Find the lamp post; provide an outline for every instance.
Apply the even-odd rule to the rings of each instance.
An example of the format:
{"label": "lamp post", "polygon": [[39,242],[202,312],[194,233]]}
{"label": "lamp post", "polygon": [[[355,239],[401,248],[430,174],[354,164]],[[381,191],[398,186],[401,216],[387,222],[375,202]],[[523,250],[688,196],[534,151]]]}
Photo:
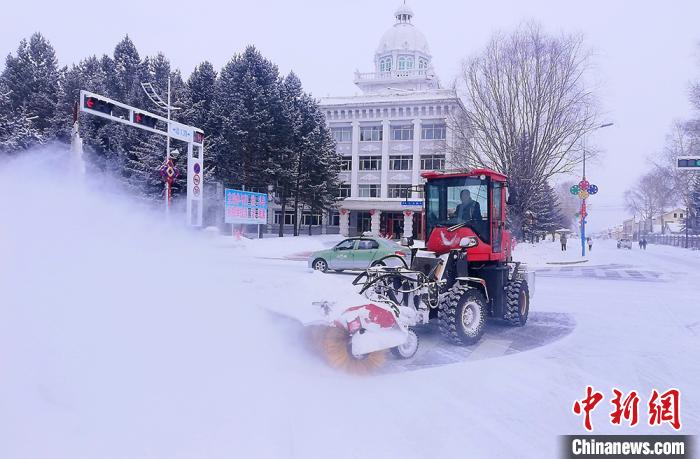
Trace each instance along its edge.
{"label": "lamp post", "polygon": [[[166,153],[166,158],[163,168],[172,168],[174,167],[170,160],[170,123],[171,111],[181,109],[171,105],[171,79],[169,74],[168,76],[167,87],[167,102],[162,99],[150,82],[145,83],[141,83],[142,88],[150,100],[160,108],[166,111],[167,118]],[[168,215],[170,210],[171,192],[171,186],[172,180],[165,180],[165,201],[166,215]]]}
{"label": "lamp post", "polygon": [[[595,185],[589,183],[586,178],[586,152],[585,137],[584,137],[583,160],[583,175],[581,180],[578,185],[574,185],[570,190],[572,194],[578,195],[581,200],[580,221],[580,225],[581,229],[580,233],[581,237],[582,257],[585,257],[586,251],[586,237],[585,228],[587,213],[586,201],[589,196],[597,193],[599,188]],[[603,124],[592,129],[592,131],[611,126],[615,123],[612,122]]]}

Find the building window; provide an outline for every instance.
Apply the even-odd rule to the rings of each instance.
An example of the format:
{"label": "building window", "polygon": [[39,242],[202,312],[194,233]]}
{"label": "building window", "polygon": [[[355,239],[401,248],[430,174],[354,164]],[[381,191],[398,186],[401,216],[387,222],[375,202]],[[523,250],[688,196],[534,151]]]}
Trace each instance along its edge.
{"label": "building window", "polygon": [[[291,225],[295,224],[296,220],[294,211],[286,211],[285,213],[284,220],[284,224],[287,225]],[[274,224],[278,225],[280,224],[282,212],[280,211],[275,211],[274,218]]]}
{"label": "building window", "polygon": [[413,125],[406,125],[404,126],[392,126],[391,130],[392,134],[391,138],[396,141],[407,140],[413,140]]}
{"label": "building window", "polygon": [[320,226],[322,221],[321,214],[312,214],[308,212],[304,212],[302,215],[302,219],[301,221],[302,225],[307,226]]}
{"label": "building window", "polygon": [[674,213],[673,216],[675,218],[677,218],[677,213]]}
{"label": "building window", "polygon": [[445,166],[445,155],[421,155],[421,170],[435,170],[437,171],[444,170]]}
{"label": "building window", "polygon": [[410,197],[411,193],[411,185],[407,184],[388,184],[388,198],[405,198]]}
{"label": "building window", "polygon": [[366,126],[360,128],[360,141],[366,142],[367,141],[383,141],[383,130],[382,126]]}
{"label": "building window", "polygon": [[380,60],[380,72],[387,72],[391,71],[392,64],[392,60],[391,57],[387,57]]}
{"label": "building window", "polygon": [[328,222],[328,226],[339,226],[339,221],[340,215],[338,211],[331,211],[329,217]]}
{"label": "building window", "polygon": [[446,137],[446,125],[443,123],[427,123],[422,125],[422,139],[427,140],[444,140]]}
{"label": "building window", "polygon": [[428,67],[428,62],[426,59],[422,58],[420,58],[418,68],[421,69],[427,69]]}
{"label": "building window", "polygon": [[359,157],[359,170],[381,170],[381,156],[368,156],[364,157]]}
{"label": "building window", "polygon": [[340,184],[339,187],[339,198],[346,198],[350,197],[351,193],[351,185],[349,184]]}
{"label": "building window", "polygon": [[682,214],[681,212],[679,218],[682,218],[680,219],[684,218],[683,212]]}
{"label": "building window", "polygon": [[414,58],[411,56],[400,56],[398,59],[398,69],[401,70],[408,70],[413,69],[414,65]]}
{"label": "building window", "polygon": [[352,169],[352,158],[349,156],[342,156],[340,162],[340,170],[343,171],[351,171]]}
{"label": "building window", "polygon": [[413,165],[412,164],[413,159],[412,155],[397,155],[395,156],[390,156],[389,161],[389,170],[412,170]]}
{"label": "building window", "polygon": [[352,127],[331,127],[331,130],[333,137],[337,143],[346,143],[352,141]]}
{"label": "building window", "polygon": [[366,197],[364,198],[370,197],[374,198],[379,197],[379,185],[373,184],[374,185],[361,184],[359,187],[359,197]]}

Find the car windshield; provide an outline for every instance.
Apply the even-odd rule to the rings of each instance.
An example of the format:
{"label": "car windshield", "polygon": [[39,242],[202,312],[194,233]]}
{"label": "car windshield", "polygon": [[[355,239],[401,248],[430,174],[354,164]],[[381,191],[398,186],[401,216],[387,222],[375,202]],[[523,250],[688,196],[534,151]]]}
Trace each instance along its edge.
{"label": "car windshield", "polygon": [[455,177],[453,178],[437,179],[430,182],[426,185],[426,214],[428,234],[436,226],[451,226],[462,223],[471,228],[484,242],[489,243],[488,213],[488,183],[487,179],[482,180],[477,177]]}

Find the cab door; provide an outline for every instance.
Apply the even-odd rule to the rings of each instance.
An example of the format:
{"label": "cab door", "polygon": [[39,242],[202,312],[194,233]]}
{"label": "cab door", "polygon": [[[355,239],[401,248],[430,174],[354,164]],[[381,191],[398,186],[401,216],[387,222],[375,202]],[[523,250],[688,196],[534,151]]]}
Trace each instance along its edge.
{"label": "cab door", "polygon": [[356,249],[354,251],[353,269],[365,269],[369,267],[374,259],[379,248],[378,242],[372,239],[361,239],[357,241]]}
{"label": "cab door", "polygon": [[504,182],[495,182],[492,189],[491,210],[491,233],[492,251],[499,254],[502,250],[503,240],[503,232],[505,228],[504,201],[505,199],[504,186]]}
{"label": "cab door", "polygon": [[354,251],[357,241],[353,239],[346,239],[334,247],[334,255],[333,260],[330,264],[330,269],[347,269],[352,268],[354,260]]}

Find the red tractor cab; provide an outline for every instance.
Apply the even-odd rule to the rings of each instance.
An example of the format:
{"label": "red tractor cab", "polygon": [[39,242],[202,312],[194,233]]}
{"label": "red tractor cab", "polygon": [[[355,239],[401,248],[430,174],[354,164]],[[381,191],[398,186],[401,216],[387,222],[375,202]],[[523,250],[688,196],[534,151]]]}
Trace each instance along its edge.
{"label": "red tractor cab", "polygon": [[427,249],[439,255],[460,248],[460,241],[466,237],[477,238],[477,245],[468,249],[470,262],[502,262],[509,261],[511,256],[511,233],[505,229],[506,215],[506,201],[507,179],[505,175],[486,169],[475,169],[469,172],[451,173],[429,172],[422,174],[427,180],[425,187],[425,214],[427,234]]}

